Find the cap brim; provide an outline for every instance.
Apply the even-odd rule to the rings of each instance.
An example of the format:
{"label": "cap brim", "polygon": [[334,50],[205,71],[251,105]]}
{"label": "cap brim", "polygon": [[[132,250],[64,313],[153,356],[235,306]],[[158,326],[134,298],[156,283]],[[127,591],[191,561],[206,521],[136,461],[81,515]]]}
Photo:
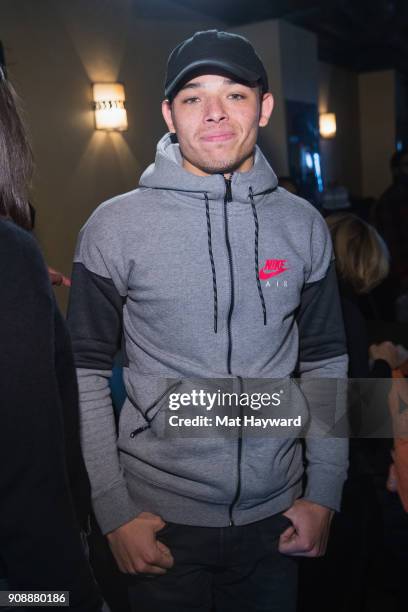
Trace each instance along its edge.
{"label": "cap brim", "polygon": [[182,71],[165,87],[165,95],[167,99],[187,79],[190,74],[202,69],[217,69],[232,76],[234,76],[241,80],[252,83],[261,79],[262,75],[246,69],[231,62],[227,62],[214,60],[198,60],[184,67]]}

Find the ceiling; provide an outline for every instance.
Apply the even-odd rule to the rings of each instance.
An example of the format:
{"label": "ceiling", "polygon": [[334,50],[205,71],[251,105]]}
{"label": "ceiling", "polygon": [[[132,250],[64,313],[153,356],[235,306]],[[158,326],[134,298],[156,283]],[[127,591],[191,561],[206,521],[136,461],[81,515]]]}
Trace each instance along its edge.
{"label": "ceiling", "polygon": [[258,21],[281,18],[299,26],[315,32],[318,37],[320,59],[358,71],[362,71],[394,68],[408,76],[408,0],[220,0],[173,0],[173,4],[185,8],[192,8],[198,12],[222,21],[228,26],[236,26]]}

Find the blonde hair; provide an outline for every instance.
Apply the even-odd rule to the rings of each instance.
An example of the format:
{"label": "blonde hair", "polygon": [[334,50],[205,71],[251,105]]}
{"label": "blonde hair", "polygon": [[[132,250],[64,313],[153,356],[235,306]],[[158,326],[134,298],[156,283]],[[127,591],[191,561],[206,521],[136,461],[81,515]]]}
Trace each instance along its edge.
{"label": "blonde hair", "polygon": [[389,255],[385,244],[373,226],[370,225],[352,213],[337,213],[325,218],[331,233],[336,259],[336,267],[339,277],[352,285],[353,289],[359,294],[368,293],[385,279],[389,271]]}

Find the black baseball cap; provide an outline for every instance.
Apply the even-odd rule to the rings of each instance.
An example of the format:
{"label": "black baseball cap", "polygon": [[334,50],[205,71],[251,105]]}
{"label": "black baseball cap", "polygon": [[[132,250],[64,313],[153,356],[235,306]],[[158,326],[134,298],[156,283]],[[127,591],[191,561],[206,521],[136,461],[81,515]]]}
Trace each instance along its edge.
{"label": "black baseball cap", "polygon": [[206,69],[215,69],[248,83],[259,83],[265,93],[268,89],[268,77],[263,64],[250,42],[244,36],[216,30],[198,31],[191,37],[179,44],[171,53],[168,59],[165,83],[165,97],[171,100],[184,83],[195,73],[196,77]]}

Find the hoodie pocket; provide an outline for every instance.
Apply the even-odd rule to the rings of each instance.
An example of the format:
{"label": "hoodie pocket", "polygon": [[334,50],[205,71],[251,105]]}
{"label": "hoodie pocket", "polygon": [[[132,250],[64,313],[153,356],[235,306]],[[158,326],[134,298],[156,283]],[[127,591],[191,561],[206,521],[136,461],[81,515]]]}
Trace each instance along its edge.
{"label": "hoodie pocket", "polygon": [[129,439],[140,433],[149,427],[149,424],[140,408],[137,406],[127,398],[126,399],[120,413],[118,431],[119,447],[127,446]]}
{"label": "hoodie pocket", "polygon": [[169,395],[181,384],[181,381],[174,381],[165,388],[148,406],[143,409],[135,402],[127,398],[121,412],[121,417],[119,423],[119,432],[120,436],[127,436],[132,439],[146,430],[150,429],[157,434],[164,428],[159,427],[159,418],[162,411],[168,404]]}

